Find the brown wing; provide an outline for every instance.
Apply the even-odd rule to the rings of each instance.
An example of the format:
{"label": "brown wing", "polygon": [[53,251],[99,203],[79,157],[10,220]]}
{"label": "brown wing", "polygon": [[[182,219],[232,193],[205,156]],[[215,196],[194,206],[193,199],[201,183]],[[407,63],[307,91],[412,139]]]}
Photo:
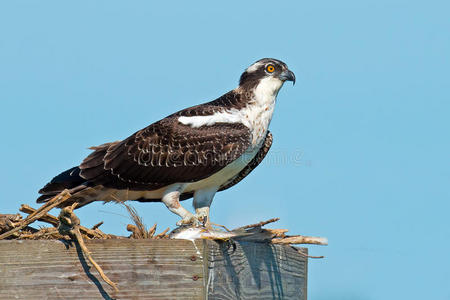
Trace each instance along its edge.
{"label": "brown wing", "polygon": [[219,191],[222,191],[227,189],[233,186],[238,183],[242,180],[254,170],[262,161],[265,157],[271,147],[273,141],[273,137],[269,130],[266,136],[263,146],[261,148],[255,156],[243,170],[230,181],[225,185],[220,188]]}
{"label": "brown wing", "polygon": [[243,154],[250,144],[250,133],[247,127],[239,123],[233,124],[223,123],[195,128],[178,123],[177,115],[172,115],[137,132],[123,141],[115,144],[107,144],[97,147],[93,153],[86,158],[80,166],[80,176],[93,184],[100,184],[109,187],[121,189],[125,188],[141,190],[149,190],[179,182],[193,182],[206,178],[218,171]]}

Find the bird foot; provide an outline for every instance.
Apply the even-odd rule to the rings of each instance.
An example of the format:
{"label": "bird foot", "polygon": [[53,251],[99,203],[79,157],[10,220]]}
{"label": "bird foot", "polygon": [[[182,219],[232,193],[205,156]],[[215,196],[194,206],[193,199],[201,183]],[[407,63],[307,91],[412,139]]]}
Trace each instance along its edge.
{"label": "bird foot", "polygon": [[211,228],[211,226],[209,218],[209,207],[200,207],[202,208],[197,208],[196,211],[195,217],[198,221],[199,224],[198,225],[203,227],[210,228]]}
{"label": "bird foot", "polygon": [[191,225],[196,226],[196,225],[198,222],[198,220],[193,214],[189,213],[188,215],[184,216],[181,220],[176,223],[177,226],[182,226]]}
{"label": "bird foot", "polygon": [[198,214],[198,213],[194,215],[192,214],[186,216],[175,224],[178,226],[187,226],[200,227],[211,228],[211,226],[209,222],[209,219],[207,214]]}

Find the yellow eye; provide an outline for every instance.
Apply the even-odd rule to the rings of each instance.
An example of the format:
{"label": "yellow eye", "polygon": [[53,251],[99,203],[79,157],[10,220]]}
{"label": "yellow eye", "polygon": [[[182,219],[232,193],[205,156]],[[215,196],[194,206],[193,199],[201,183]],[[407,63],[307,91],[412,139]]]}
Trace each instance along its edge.
{"label": "yellow eye", "polygon": [[275,71],[275,67],[271,64],[269,64],[268,66],[267,64],[266,70],[267,72],[272,73]]}

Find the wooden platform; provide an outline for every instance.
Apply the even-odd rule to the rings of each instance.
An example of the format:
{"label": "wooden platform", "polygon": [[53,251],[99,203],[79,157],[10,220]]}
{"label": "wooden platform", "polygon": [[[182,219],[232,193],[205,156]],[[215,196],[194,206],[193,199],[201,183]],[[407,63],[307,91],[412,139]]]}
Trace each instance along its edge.
{"label": "wooden platform", "polygon": [[[100,279],[96,271],[88,265],[81,252],[74,244],[69,245],[57,240],[0,240],[0,299],[187,299],[306,299],[307,273],[307,259],[290,246],[248,242],[224,243],[202,240],[191,241],[183,240],[139,240],[127,239],[111,240],[87,240],[87,245],[96,261],[100,264],[109,278],[118,284],[119,292],[115,291]],[[307,253],[307,249],[302,249],[303,253]]]}

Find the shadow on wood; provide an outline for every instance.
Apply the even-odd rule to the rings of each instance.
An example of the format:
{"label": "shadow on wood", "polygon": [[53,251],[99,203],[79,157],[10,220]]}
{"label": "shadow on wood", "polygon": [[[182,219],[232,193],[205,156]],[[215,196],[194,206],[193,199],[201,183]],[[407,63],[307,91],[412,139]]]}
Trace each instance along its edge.
{"label": "shadow on wood", "polygon": [[[307,265],[306,257],[301,256],[295,249],[289,246],[285,247],[280,247],[276,245],[250,242],[239,242],[231,247],[225,243],[214,245],[209,247],[208,268],[209,272],[208,277],[209,281],[207,286],[210,299],[306,299]],[[303,249],[303,253],[307,253],[306,249]]]}
{"label": "shadow on wood", "polygon": [[79,244],[78,243],[74,243],[78,257],[84,272],[89,279],[94,283],[98,290],[100,295],[106,300],[113,300],[104,289],[101,283],[97,278],[95,275],[90,272],[91,267],[88,264],[83,254],[83,252]]}
{"label": "shadow on wood", "polygon": [[193,242],[185,240],[120,240],[110,239],[108,240],[90,240],[86,242],[96,260],[111,279],[118,283],[119,293],[115,291],[100,279],[96,271],[86,262],[80,249],[73,244],[68,249],[62,241],[54,240],[0,240],[0,299],[306,299],[306,289],[307,259],[290,246],[248,242],[219,242],[200,240]]}

